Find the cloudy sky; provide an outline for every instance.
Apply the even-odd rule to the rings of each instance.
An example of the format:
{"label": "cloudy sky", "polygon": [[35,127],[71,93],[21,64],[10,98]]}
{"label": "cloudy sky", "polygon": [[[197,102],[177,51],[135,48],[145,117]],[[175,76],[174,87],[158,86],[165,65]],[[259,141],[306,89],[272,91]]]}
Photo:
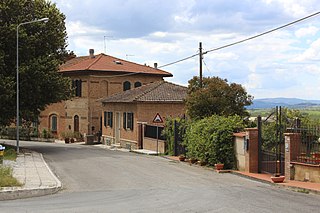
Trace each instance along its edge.
{"label": "cloudy sky", "polygon": [[[198,53],[200,41],[205,51],[235,42],[288,23],[320,11],[319,1],[313,0],[166,0],[52,0],[66,16],[66,23],[68,34],[68,49],[72,50],[79,56],[88,54],[88,49],[93,48],[96,53],[104,53],[138,63],[152,66],[156,61],[160,66]],[[249,93],[256,99],[274,97],[292,97],[308,99],[320,99],[320,15],[314,17],[289,27],[250,41],[204,55],[203,76],[218,76],[243,85]],[[170,72],[175,76],[166,80],[186,86],[189,79],[199,74],[199,56],[170,66],[161,68]]]}

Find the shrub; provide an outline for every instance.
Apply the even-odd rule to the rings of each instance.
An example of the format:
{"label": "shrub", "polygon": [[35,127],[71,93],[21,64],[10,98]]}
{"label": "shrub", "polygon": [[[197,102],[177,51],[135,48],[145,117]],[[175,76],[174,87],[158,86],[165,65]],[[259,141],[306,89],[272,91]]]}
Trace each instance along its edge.
{"label": "shrub", "polygon": [[244,127],[243,120],[238,116],[232,116],[226,117],[215,115],[194,122],[189,125],[186,132],[186,139],[184,142],[187,148],[187,153],[189,157],[197,158],[198,160],[203,161],[211,165],[213,165],[220,162],[225,164],[225,168],[233,168],[235,160],[234,151],[233,133],[242,130]]}

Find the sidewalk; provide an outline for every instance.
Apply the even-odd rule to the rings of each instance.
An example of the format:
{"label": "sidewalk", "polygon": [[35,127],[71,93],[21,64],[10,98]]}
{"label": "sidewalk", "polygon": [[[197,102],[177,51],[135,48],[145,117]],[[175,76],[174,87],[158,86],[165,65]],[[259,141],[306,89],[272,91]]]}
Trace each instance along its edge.
{"label": "sidewalk", "polygon": [[0,189],[0,200],[5,200],[25,198],[40,196],[56,193],[58,191],[62,188],[62,184],[52,172],[44,160],[42,154],[34,152],[27,152],[21,154],[17,157],[16,162],[10,161],[5,161],[4,164],[13,167],[13,176],[24,186],[20,187],[5,187]]}
{"label": "sidewalk", "polygon": [[[277,186],[291,189],[295,191],[298,191],[306,193],[311,192],[320,195],[320,183],[305,182],[292,180],[286,181],[282,183],[273,183],[271,179],[272,175],[268,174],[259,174],[255,173],[243,172],[232,170],[225,171],[237,175],[254,180],[266,183]],[[169,156],[171,157],[167,157],[167,158],[172,160],[179,161],[178,157],[174,156]],[[218,172],[220,173],[224,173],[222,169],[222,172]]]}

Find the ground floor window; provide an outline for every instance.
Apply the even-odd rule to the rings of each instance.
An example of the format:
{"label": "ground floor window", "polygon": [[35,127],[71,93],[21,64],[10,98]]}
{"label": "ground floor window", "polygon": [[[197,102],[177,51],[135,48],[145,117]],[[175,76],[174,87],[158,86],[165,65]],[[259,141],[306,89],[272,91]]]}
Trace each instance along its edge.
{"label": "ground floor window", "polygon": [[108,126],[112,128],[113,124],[113,112],[104,112],[104,126],[106,127]]}
{"label": "ground floor window", "polygon": [[123,127],[124,129],[128,129],[133,130],[134,122],[133,123],[134,113],[130,112],[124,112],[123,115]]}
{"label": "ground floor window", "polygon": [[50,116],[50,128],[51,132],[57,132],[57,121],[58,123],[57,119],[58,121],[57,116],[58,115],[54,114]]}
{"label": "ground floor window", "polygon": [[76,115],[74,117],[74,132],[79,132],[79,117],[80,116]]}

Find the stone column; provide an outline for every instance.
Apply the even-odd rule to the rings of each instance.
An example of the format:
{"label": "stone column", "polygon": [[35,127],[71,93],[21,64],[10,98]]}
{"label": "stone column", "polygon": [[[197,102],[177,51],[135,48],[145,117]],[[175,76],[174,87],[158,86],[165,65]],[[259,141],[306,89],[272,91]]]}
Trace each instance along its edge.
{"label": "stone column", "polygon": [[292,168],[291,163],[294,159],[295,161],[300,152],[301,140],[301,133],[285,133],[285,179],[288,180],[293,179],[291,176],[291,170]]}

